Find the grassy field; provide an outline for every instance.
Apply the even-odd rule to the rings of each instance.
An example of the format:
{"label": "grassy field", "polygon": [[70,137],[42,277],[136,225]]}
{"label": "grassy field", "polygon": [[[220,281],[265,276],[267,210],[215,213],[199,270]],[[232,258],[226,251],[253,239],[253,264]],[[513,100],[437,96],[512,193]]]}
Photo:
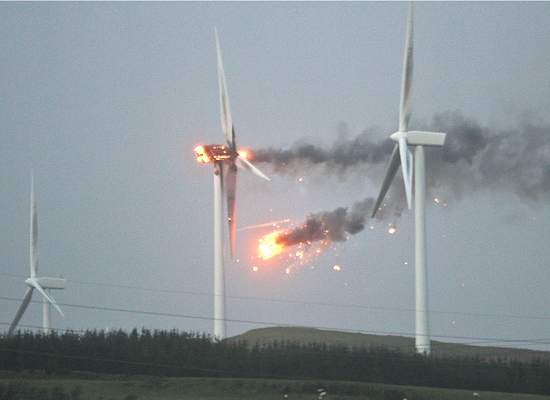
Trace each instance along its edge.
{"label": "grassy field", "polygon": [[[408,353],[414,352],[414,338],[400,336],[378,335],[335,331],[298,327],[270,327],[251,330],[242,334],[228,339],[232,341],[243,341],[252,346],[256,344],[262,345],[274,342],[293,342],[305,344],[314,343],[320,343],[330,345],[340,345],[350,347],[382,347]],[[486,360],[497,359],[505,359],[529,362],[537,359],[550,361],[550,352],[523,349],[476,345],[469,345],[432,341],[432,354],[436,357],[479,357]]]}
{"label": "grassy field", "polygon": [[[63,391],[69,395],[66,399],[71,400],[70,394],[81,400],[162,400],[203,400],[210,399],[231,400],[264,399],[268,400],[277,399],[302,400],[309,399],[340,400],[404,400],[452,400],[473,399],[504,400],[535,400],[550,399],[550,396],[525,395],[504,393],[480,392],[476,395],[471,391],[349,382],[246,379],[185,378],[131,377],[132,378],[101,376],[41,377],[16,374],[0,376],[0,386],[5,387],[9,384],[18,384],[22,387],[30,387],[50,393]],[[319,397],[320,391],[325,391],[327,395]]]}

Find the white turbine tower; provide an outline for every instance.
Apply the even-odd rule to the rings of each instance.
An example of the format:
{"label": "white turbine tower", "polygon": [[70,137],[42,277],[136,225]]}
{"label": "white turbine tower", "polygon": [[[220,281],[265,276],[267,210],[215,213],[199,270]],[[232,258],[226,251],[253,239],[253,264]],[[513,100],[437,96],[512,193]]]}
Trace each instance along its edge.
{"label": "white turbine tower", "polygon": [[[400,163],[403,177],[408,208],[411,208],[413,169],[414,171],[415,221],[415,278],[416,316],[416,352],[429,355],[431,351],[428,306],[428,289],[426,259],[425,222],[425,197],[426,191],[424,146],[436,146],[440,147],[444,145],[446,134],[437,132],[413,131],[408,130],[411,108],[410,100],[412,85],[413,61],[413,7],[411,3],[408,17],[401,92],[399,123],[399,130],[390,136],[396,143],[394,147],[388,167],[372,216],[375,216],[396,173]],[[414,147],[414,156],[411,151],[410,147]]]}
{"label": "white turbine tower", "polygon": [[65,316],[55,301],[48,292],[51,289],[64,289],[66,280],[61,278],[41,277],[37,277],[38,265],[38,236],[37,215],[34,191],[34,179],[31,174],[30,228],[30,277],[25,280],[27,287],[22,303],[18,309],[8,331],[8,336],[12,335],[31,300],[32,294],[35,289],[43,296],[43,331],[48,334],[51,330],[50,309],[50,305],[54,306],[61,316]]}
{"label": "white turbine tower", "polygon": [[243,153],[239,154],[236,143],[234,126],[232,120],[221,51],[217,31],[215,32],[217,55],[217,65],[222,129],[226,140],[226,145],[198,145],[194,150],[197,160],[202,163],[213,163],[214,169],[214,338],[223,339],[226,335],[225,312],[224,244],[224,237],[223,194],[225,194],[227,206],[230,246],[230,255],[234,257],[236,226],[236,194],[237,168],[245,169],[264,179],[270,179],[247,160]]}

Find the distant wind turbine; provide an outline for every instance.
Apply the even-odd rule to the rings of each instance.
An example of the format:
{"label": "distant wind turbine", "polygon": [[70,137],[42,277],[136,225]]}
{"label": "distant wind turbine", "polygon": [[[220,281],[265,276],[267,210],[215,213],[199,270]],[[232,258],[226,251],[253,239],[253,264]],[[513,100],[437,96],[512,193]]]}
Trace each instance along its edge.
{"label": "distant wind turbine", "polygon": [[[416,327],[416,349],[418,353],[429,354],[431,350],[428,307],[428,290],[426,261],[425,220],[425,196],[426,192],[425,173],[425,159],[424,146],[433,146],[440,147],[444,145],[446,134],[437,132],[409,131],[408,128],[411,111],[411,98],[413,66],[413,6],[411,2],[408,16],[401,91],[399,122],[399,130],[390,136],[396,143],[394,147],[383,183],[372,214],[373,218],[379,209],[382,202],[400,165],[402,171],[408,208],[411,209],[413,178],[414,174],[415,206],[415,267]],[[414,146],[414,156],[410,148]]]}
{"label": "distant wind turbine", "polygon": [[50,309],[50,304],[58,311],[61,316],[65,316],[49,292],[50,289],[64,289],[66,280],[61,278],[41,277],[37,277],[38,265],[38,218],[36,208],[34,189],[34,178],[31,174],[30,214],[30,277],[25,280],[27,287],[23,300],[8,330],[8,336],[12,335],[29,304],[34,290],[36,289],[43,297],[43,331],[48,334],[51,330]]}
{"label": "distant wind turbine", "polygon": [[225,310],[224,246],[224,222],[223,211],[224,207],[222,196],[225,192],[227,207],[229,231],[230,253],[233,258],[235,251],[236,225],[236,196],[237,168],[245,169],[266,180],[271,180],[246,159],[245,153],[237,150],[235,131],[232,120],[220,45],[216,29],[215,33],[217,56],[217,65],[222,129],[227,143],[223,145],[199,145],[194,150],[198,163],[213,163],[214,169],[214,338],[223,339],[226,335]]}

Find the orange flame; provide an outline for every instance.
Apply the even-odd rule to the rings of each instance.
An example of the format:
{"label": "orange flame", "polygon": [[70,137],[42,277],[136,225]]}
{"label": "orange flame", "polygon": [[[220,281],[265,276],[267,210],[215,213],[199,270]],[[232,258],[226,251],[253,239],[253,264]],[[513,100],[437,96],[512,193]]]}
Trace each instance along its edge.
{"label": "orange flame", "polygon": [[237,151],[240,157],[246,160],[249,160],[250,158],[250,151],[247,149],[240,149]]}
{"label": "orange flame", "polygon": [[203,145],[197,145],[194,150],[196,157],[197,162],[202,163],[209,163],[211,160],[205,149]]}
{"label": "orange flame", "polygon": [[284,245],[278,241],[281,231],[275,231],[259,239],[258,254],[259,258],[263,260],[267,260],[283,252],[284,248]]}

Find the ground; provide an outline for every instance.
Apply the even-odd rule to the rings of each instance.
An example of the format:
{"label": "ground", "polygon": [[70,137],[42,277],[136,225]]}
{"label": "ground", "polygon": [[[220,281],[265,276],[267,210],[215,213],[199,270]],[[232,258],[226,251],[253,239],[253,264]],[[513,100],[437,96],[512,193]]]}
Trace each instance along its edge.
{"label": "ground", "polygon": [[[27,387],[45,389],[49,392],[56,388],[68,393],[78,388],[78,399],[83,400],[177,400],[210,400],[214,399],[229,400],[265,399],[270,400],[281,399],[298,400],[313,399],[332,400],[404,400],[461,400],[465,399],[510,400],[535,400],[550,399],[550,396],[544,396],[462,390],[428,388],[352,382],[285,380],[200,378],[164,378],[145,376],[141,377],[128,377],[84,374],[80,376],[76,374],[64,377],[52,377],[21,373],[5,373],[0,378],[0,385],[5,387],[10,383],[18,383]],[[324,390],[327,395],[320,395]]]}

